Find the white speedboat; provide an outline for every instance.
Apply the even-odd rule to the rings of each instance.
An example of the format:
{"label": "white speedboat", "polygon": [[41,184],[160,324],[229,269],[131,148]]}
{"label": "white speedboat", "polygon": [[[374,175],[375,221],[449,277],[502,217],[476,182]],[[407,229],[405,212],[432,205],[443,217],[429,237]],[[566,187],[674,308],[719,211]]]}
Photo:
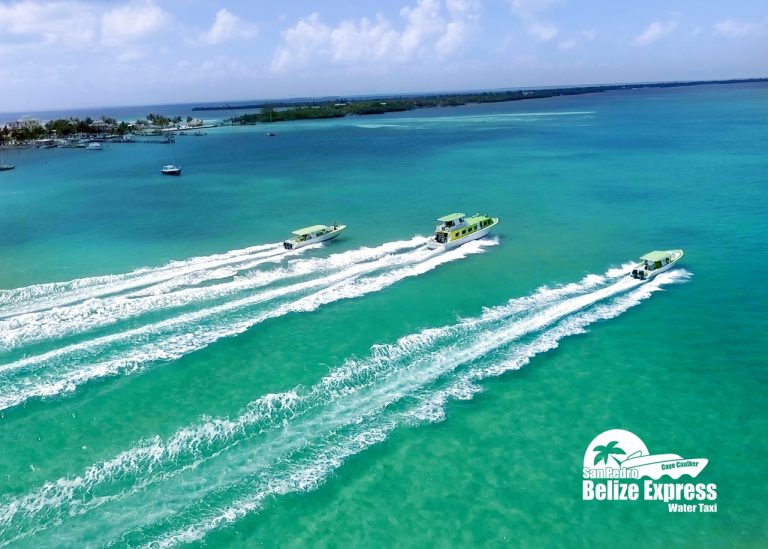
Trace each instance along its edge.
{"label": "white speedboat", "polygon": [[89,142],[86,148],[86,150],[99,151],[103,150],[101,143],[94,141],[90,142]]}
{"label": "white speedboat", "polygon": [[640,257],[642,263],[633,268],[630,275],[633,279],[646,280],[672,268],[676,262],[682,258],[684,254],[683,250],[679,249],[674,250],[658,251],[650,252]]}
{"label": "white speedboat", "polygon": [[490,232],[492,228],[498,224],[499,219],[480,214],[468,217],[462,213],[453,213],[437,219],[440,225],[437,225],[434,236],[427,241],[428,248],[433,249],[450,249],[470,241],[484,237]]}
{"label": "white speedboat", "polygon": [[670,476],[673,479],[677,479],[684,475],[688,475],[694,478],[708,465],[708,459],[702,458],[683,458],[676,454],[667,454],[643,455],[640,450],[628,456],[621,464],[621,469],[635,470],[638,474],[637,478],[648,477],[657,480],[666,475]]}
{"label": "white speedboat", "polygon": [[346,227],[346,225],[333,224],[332,226],[318,225],[311,226],[293,231],[294,237],[284,241],[283,245],[285,249],[290,250],[296,249],[308,245],[332,239],[338,236]]}
{"label": "white speedboat", "polygon": [[161,168],[161,172],[163,175],[180,176],[182,171],[181,167],[171,164],[170,165],[166,165]]}

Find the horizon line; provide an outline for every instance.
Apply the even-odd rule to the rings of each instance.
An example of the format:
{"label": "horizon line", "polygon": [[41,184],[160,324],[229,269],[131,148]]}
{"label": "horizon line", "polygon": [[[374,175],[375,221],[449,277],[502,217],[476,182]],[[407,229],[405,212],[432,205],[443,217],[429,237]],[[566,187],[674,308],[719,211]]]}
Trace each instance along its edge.
{"label": "horizon line", "polygon": [[666,84],[717,84],[759,82],[768,81],[768,76],[752,76],[748,77],[735,77],[715,79],[696,79],[636,81],[605,83],[567,84],[539,86],[507,86],[488,88],[477,88],[458,90],[442,90],[341,94],[332,94],[308,96],[296,96],[277,98],[263,98],[187,101],[164,103],[153,103],[118,105],[104,105],[57,107],[51,107],[26,111],[21,110],[7,111],[0,112],[0,116],[9,115],[28,115],[23,113],[43,113],[67,111],[76,111],[100,109],[116,109],[137,108],[146,106],[157,107],[187,105],[201,107],[219,105],[226,109],[227,104],[254,102],[260,103],[310,101],[346,98],[382,99],[396,97],[441,95],[446,94],[458,95],[504,91],[517,91],[578,88],[608,86],[620,86]]}

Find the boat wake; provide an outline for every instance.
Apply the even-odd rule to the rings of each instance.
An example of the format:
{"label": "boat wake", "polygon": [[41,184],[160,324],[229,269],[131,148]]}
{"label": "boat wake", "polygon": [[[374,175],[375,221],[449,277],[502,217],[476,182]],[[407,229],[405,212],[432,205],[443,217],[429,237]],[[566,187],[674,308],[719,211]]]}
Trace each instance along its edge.
{"label": "boat wake", "polygon": [[[644,283],[627,277],[625,267],[600,275],[590,275],[576,283],[553,288],[543,287],[532,294],[486,310],[476,317],[462,318],[453,324],[416,332],[390,344],[373,346],[367,357],[351,358],[333,368],[313,385],[259,397],[234,417],[205,418],[168,436],[143,440],[110,459],[91,466],[80,474],[59,479],[0,504],[0,541],[11,542],[27,539],[43,546],[58,539],[72,540],[73,545],[90,544],[167,547],[203,539],[207,534],[260,509],[268,499],[315,489],[343,464],[346,459],[383,440],[398,427],[443,420],[447,401],[472,398],[484,379],[523,367],[535,356],[557,347],[563,338],[584,332],[596,322],[617,317],[669,285],[684,282],[691,275],[682,269],[670,270]],[[299,306],[297,300],[286,306],[306,311],[339,294],[353,296],[403,275],[426,269],[449,256],[442,253],[370,278],[368,283],[355,283],[313,293]]]}
{"label": "boat wake", "polygon": [[0,299],[0,410],[16,406],[32,398],[49,397],[71,391],[91,380],[139,372],[152,363],[177,359],[221,339],[244,332],[256,324],[291,313],[313,311],[323,305],[380,291],[406,278],[419,276],[441,265],[475,254],[498,242],[491,239],[475,241],[447,253],[427,250],[422,236],[406,240],[334,254],[324,258],[297,257],[313,246],[288,252],[271,245],[173,263],[157,269],[145,269],[128,274],[33,286],[4,292]]}

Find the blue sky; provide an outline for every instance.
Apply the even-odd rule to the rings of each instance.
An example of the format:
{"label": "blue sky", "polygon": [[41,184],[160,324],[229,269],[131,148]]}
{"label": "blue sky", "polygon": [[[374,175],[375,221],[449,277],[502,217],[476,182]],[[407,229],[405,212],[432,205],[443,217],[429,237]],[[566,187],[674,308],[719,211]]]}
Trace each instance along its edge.
{"label": "blue sky", "polygon": [[418,0],[295,2],[184,0],[42,0],[0,1],[0,111],[308,96],[473,89],[594,83],[768,76],[768,2],[757,0],[721,2],[647,0],[643,2],[572,0]]}

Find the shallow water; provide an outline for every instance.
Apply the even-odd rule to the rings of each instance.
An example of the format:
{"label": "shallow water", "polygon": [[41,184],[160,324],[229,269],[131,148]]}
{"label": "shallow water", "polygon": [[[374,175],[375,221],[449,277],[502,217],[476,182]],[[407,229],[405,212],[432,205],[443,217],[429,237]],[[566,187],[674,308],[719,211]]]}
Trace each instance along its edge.
{"label": "shallow water", "polygon": [[[0,287],[0,543],[18,546],[130,546],[178,544],[295,546],[515,544],[528,547],[639,542],[651,546],[761,546],[767,542],[764,476],[766,452],[765,293],[760,290],[765,261],[768,85],[754,84],[633,91],[277,125],[270,139],[261,127],[208,129],[206,137],[180,136],[175,145],[113,144],[100,153],[78,149],[10,151],[16,170],[0,174]],[[717,514],[672,514],[659,502],[582,502],[580,470],[585,448],[595,435],[613,427],[637,433],[652,451],[709,458],[700,480],[718,483]],[[441,254],[422,247],[435,217],[453,211],[482,211],[502,218],[495,236]],[[623,277],[629,260],[649,250],[685,248],[683,265],[643,285]],[[342,238],[284,255],[277,243],[296,227],[333,221],[350,225]],[[173,158],[185,171],[181,178],[162,177],[158,168]]]}

